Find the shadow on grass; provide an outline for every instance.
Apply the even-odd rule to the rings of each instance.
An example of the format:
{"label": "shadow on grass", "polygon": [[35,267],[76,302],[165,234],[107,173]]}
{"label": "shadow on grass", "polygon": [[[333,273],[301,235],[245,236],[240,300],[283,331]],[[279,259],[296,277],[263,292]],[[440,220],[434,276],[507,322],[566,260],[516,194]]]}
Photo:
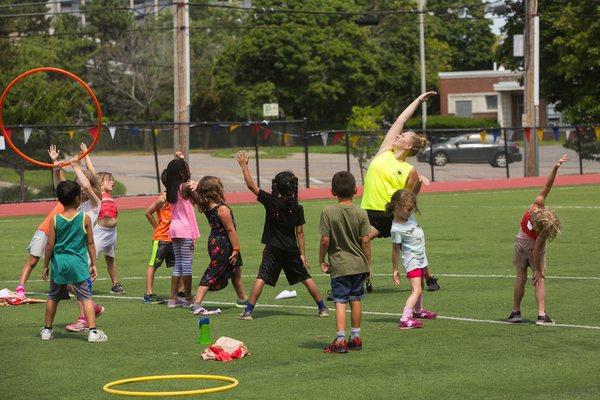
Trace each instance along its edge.
{"label": "shadow on grass", "polygon": [[330,338],[325,338],[322,340],[316,340],[305,341],[299,344],[299,347],[306,349],[317,349],[321,351],[329,344],[328,339]]}
{"label": "shadow on grass", "polygon": [[300,312],[287,311],[287,310],[279,308],[273,309],[263,308],[257,307],[253,312],[253,319],[259,319],[275,317],[283,316],[287,315],[289,316],[311,318],[319,318],[317,315],[317,307],[315,306],[314,314],[307,314]]}

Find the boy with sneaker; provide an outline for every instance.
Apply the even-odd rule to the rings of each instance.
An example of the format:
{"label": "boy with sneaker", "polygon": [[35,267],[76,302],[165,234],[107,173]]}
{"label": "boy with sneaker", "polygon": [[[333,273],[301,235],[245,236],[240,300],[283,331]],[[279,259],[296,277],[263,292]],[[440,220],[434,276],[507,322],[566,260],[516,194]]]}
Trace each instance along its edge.
{"label": "boy with sneaker", "polygon": [[[94,305],[90,285],[90,279],[96,279],[97,269],[95,264],[96,256],[91,219],[87,214],[77,210],[81,201],[81,187],[75,181],[63,181],[57,187],[56,191],[59,202],[64,206],[64,211],[56,215],[50,222],[47,244],[46,245],[42,278],[47,281],[50,276],[50,289],[45,311],[45,325],[40,334],[42,340],[51,340],[53,336],[52,325],[59,301],[69,299],[67,285],[71,285],[77,298],[83,305],[84,313],[89,325],[88,342],[107,342],[107,336],[103,331],[96,329]],[[92,262],[88,270],[88,256]],[[50,261],[52,265],[51,271],[49,267]]]}
{"label": "boy with sneaker", "polygon": [[[333,176],[331,193],[338,198],[338,204],[325,207],[321,213],[320,224],[321,238],[319,256],[320,268],[325,273],[331,274],[332,297],[335,304],[336,315],[337,335],[333,342],[323,350],[327,353],[346,353],[350,350],[362,350],[362,342],[360,337],[362,310],[361,301],[364,295],[364,284],[371,272],[371,250],[369,238],[370,227],[367,212],[351,202],[356,192],[356,184],[355,179],[351,173],[346,171],[340,171]],[[351,310],[351,337],[346,341],[345,327],[346,323],[346,306],[349,302]],[[327,253],[329,262],[324,261]]]}

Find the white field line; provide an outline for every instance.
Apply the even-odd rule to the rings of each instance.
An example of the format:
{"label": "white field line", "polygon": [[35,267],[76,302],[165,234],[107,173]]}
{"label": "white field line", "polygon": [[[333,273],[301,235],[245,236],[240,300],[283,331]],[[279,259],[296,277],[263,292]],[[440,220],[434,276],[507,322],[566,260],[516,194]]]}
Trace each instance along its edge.
{"label": "white field line", "polygon": [[[484,279],[488,278],[497,279],[513,279],[517,276],[513,275],[487,274],[445,274],[435,274],[436,277],[463,278],[471,278]],[[546,279],[581,280],[600,280],[600,277],[580,276],[546,276]],[[129,277],[124,277],[120,278],[121,281],[132,280],[143,280],[147,278],[144,276],[133,276]],[[385,273],[376,273],[372,276],[391,277],[393,274]],[[18,283],[18,280],[0,280],[0,283]],[[257,274],[243,274],[242,277],[249,278],[255,278]],[[155,279],[171,279],[171,276],[155,276]],[[326,274],[313,274],[312,277],[330,277]],[[106,281],[110,279],[107,277],[101,277],[96,279],[96,281]],[[41,279],[29,279],[28,282],[45,282]],[[198,279],[202,276],[193,276],[193,279]]]}
{"label": "white field line", "polygon": [[[522,209],[528,205],[463,205],[448,205],[430,204],[425,207],[428,208],[441,208],[464,209]],[[572,206],[550,205],[551,210],[552,209],[579,210],[580,209],[586,210],[591,209],[600,209],[600,206]]]}
{"label": "white field line", "polygon": [[[455,321],[481,323],[510,325],[514,325],[516,324],[500,320],[491,320],[471,318],[461,317],[444,316],[438,315],[437,318],[439,319]],[[316,306],[295,305],[273,304],[259,303],[254,307],[261,308],[283,308],[298,309],[315,310]],[[99,298],[142,301],[142,297],[114,295],[94,295],[94,298]],[[555,327],[575,328],[580,329],[600,330],[600,326],[586,325],[562,324],[554,324]],[[401,317],[402,313],[379,312],[363,310],[363,314],[367,315],[384,316]],[[204,301],[203,304],[219,306],[220,305],[237,305],[233,302]],[[28,292],[28,294],[39,295],[46,295],[46,293]],[[346,313],[350,313],[349,309]],[[521,324],[525,326],[529,324]]]}

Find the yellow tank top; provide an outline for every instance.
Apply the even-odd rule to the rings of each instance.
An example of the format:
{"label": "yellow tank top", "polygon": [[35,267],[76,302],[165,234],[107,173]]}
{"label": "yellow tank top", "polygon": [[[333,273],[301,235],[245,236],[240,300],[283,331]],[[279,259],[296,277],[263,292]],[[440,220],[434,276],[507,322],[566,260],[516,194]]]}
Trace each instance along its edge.
{"label": "yellow tank top", "polygon": [[412,165],[404,161],[400,161],[395,158],[393,150],[389,150],[382,153],[374,158],[369,165],[364,182],[364,191],[361,204],[361,208],[368,210],[377,210],[384,211],[386,205],[390,200],[394,192],[405,187],[409,174],[413,167]]}

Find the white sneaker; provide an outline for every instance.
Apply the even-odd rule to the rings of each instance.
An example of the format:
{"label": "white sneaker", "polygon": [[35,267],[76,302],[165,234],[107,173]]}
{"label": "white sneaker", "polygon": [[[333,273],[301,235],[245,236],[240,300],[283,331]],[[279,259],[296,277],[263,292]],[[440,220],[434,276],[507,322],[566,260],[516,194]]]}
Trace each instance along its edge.
{"label": "white sneaker", "polygon": [[53,329],[43,328],[40,332],[41,341],[42,340],[49,340],[53,339]]}
{"label": "white sneaker", "polygon": [[177,300],[173,300],[169,299],[167,302],[167,308],[173,308],[182,307],[183,305],[183,301]]}
{"label": "white sneaker", "polygon": [[189,307],[192,314],[197,315],[203,315],[207,314],[208,311],[200,304],[196,303],[194,303]]}
{"label": "white sneaker", "polygon": [[88,334],[88,342],[106,342],[108,339],[107,335],[101,330],[97,329],[93,330],[90,330]]}

